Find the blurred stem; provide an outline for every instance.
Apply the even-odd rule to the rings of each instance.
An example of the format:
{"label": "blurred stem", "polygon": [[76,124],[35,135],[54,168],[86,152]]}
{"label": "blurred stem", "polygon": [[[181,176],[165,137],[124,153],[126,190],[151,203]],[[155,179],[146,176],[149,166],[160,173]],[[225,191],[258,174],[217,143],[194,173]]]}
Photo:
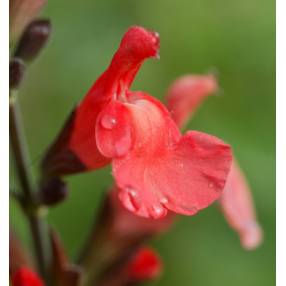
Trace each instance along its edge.
{"label": "blurred stem", "polygon": [[121,249],[119,244],[115,243],[116,239],[110,236],[110,228],[112,224],[112,219],[110,216],[108,202],[107,198],[104,198],[103,203],[100,208],[99,212],[96,211],[95,217],[91,228],[87,238],[77,261],[85,270],[85,285],[90,286],[97,285],[97,281],[102,274],[105,270],[114,260],[117,256]]}
{"label": "blurred stem", "polygon": [[30,171],[29,164],[29,159],[26,142],[23,130],[21,115],[19,107],[14,94],[10,97],[9,110],[9,116],[10,126],[9,130],[10,134],[10,140],[15,160],[16,167],[20,185],[23,192],[23,197],[25,204],[26,208],[24,208],[26,214],[29,222],[31,233],[33,240],[34,248],[38,266],[39,267],[39,271],[42,277],[46,278],[46,262],[43,231],[44,231],[44,223],[40,216],[39,207],[33,192],[33,186],[32,175]]}
{"label": "blurred stem", "polygon": [[98,221],[96,220],[93,226],[82,250],[80,254],[79,258],[77,262],[85,269],[85,279],[86,285],[91,285],[96,277],[100,274],[102,270],[107,259],[105,256],[109,251],[105,252],[106,248],[104,244],[106,243],[105,234],[105,230],[106,226],[99,227]]}
{"label": "blurred stem", "polygon": [[[85,286],[104,285],[125,285],[120,282],[124,277],[116,275],[123,274],[120,270],[125,264],[128,259],[149,236],[129,237],[127,235],[125,239],[117,233],[112,231],[114,220],[115,219],[113,210],[110,204],[110,199],[106,196],[103,201],[102,205],[98,213],[97,211],[95,217],[93,224],[77,261],[85,270]],[[111,274],[112,277],[108,278]]]}

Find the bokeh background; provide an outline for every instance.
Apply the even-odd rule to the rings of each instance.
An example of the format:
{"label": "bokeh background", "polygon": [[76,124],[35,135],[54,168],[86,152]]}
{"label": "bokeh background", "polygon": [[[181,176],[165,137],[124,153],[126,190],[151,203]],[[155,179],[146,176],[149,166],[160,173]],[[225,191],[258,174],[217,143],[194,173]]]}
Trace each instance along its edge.
{"label": "bokeh background", "polygon": [[[258,249],[249,253],[242,249],[237,236],[228,226],[218,208],[214,205],[193,217],[182,217],[167,235],[154,239],[153,243],[163,257],[165,268],[163,276],[151,285],[198,285],[210,286],[233,285],[270,286],[275,284],[275,4],[274,0],[143,0],[107,1],[103,0],[61,1],[50,0],[42,14],[51,19],[53,24],[53,34],[48,46],[37,61],[30,66],[20,97],[32,160],[31,168],[36,173],[42,154],[62,125],[64,120],[72,109],[107,66],[125,30],[131,25],[137,24],[159,31],[161,38],[161,61],[149,60],[143,65],[132,88],[142,90],[162,99],[170,81],[185,73],[204,73],[215,66],[220,74],[219,81],[224,94],[219,97],[210,97],[198,111],[188,128],[204,131],[219,136],[232,145],[236,155],[251,184],[259,218],[265,232],[264,244]],[[50,210],[48,219],[59,231],[70,255],[75,256],[85,236],[105,190],[112,182],[110,168],[67,178],[71,191],[69,198],[61,205]],[[16,205],[11,202],[11,221],[29,244],[29,238],[25,222]]]}

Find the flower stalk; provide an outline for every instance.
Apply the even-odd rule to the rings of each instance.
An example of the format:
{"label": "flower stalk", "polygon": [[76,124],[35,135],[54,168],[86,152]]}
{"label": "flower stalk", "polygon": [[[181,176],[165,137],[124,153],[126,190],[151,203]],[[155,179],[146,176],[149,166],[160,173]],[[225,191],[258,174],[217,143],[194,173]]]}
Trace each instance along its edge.
{"label": "flower stalk", "polygon": [[33,184],[32,175],[29,166],[29,162],[30,162],[25,138],[22,125],[20,108],[14,95],[10,100],[9,106],[10,134],[10,139],[12,150],[14,155],[16,168],[19,181],[23,195],[24,204],[22,205],[29,222],[37,263],[40,272],[42,277],[46,277],[46,261],[44,237],[44,222],[41,216],[40,207],[37,202],[36,198],[33,191]]}

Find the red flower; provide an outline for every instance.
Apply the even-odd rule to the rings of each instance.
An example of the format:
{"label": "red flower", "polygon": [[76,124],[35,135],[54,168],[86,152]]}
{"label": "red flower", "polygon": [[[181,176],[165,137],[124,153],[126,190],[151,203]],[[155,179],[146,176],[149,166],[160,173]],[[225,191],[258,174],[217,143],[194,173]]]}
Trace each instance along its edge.
{"label": "red flower", "polygon": [[68,147],[88,169],[95,169],[112,161],[113,175],[117,185],[120,189],[120,199],[127,209],[141,216],[146,217],[160,218],[166,215],[168,210],[187,215],[192,215],[204,208],[220,197],[223,188],[229,171],[232,157],[230,147],[215,137],[195,131],[188,132],[183,136],[172,119],[170,113],[160,102],[144,92],[133,92],[129,90],[131,84],[137,72],[145,59],[151,57],[157,57],[159,49],[159,35],[139,27],[132,27],[127,31],[122,40],[118,50],[114,56],[109,67],[95,83],[75,112],[72,124],[65,139],[67,143],[61,149]]}
{"label": "red flower", "polygon": [[[256,220],[255,209],[252,199],[250,189],[244,175],[236,162],[233,162],[231,168],[222,196],[219,201],[226,219],[231,227],[237,231],[241,240],[242,246],[247,249],[252,249],[256,247],[261,243],[263,234],[260,225]],[[188,75],[180,78],[171,85],[167,94],[168,106],[175,121],[181,128],[194,112],[203,99],[205,98],[216,90],[218,85],[214,77],[209,75],[202,76],[194,75]]]}
{"label": "red flower", "polygon": [[161,261],[159,257],[153,249],[148,247],[142,247],[142,248],[137,251],[137,252],[131,260],[127,268],[128,277],[130,281],[135,281],[137,282],[147,280],[151,280],[157,278],[160,274],[162,270],[162,265]]}
{"label": "red flower", "polygon": [[21,267],[14,273],[11,279],[12,285],[15,286],[44,286],[44,283],[36,273],[27,267]]}

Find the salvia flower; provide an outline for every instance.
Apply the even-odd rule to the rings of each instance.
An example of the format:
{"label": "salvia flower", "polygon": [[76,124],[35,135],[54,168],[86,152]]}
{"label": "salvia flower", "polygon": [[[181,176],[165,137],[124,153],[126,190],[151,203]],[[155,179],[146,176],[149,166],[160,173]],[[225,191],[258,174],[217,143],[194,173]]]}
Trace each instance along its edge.
{"label": "salvia flower", "polygon": [[[152,57],[158,57],[159,49],[159,34],[148,31],[141,27],[131,27],[126,33],[108,68],[95,83],[79,106],[75,110],[73,121],[69,128],[64,129],[66,134],[64,143],[55,142],[62,147],[56,150],[54,156],[58,156],[67,150],[72,151],[88,170],[99,168],[111,162],[113,175],[120,190],[119,195],[121,201],[127,209],[143,217],[161,218],[167,214],[168,210],[185,215],[193,215],[219,198],[224,187],[231,163],[232,156],[230,147],[216,137],[196,131],[189,131],[183,136],[169,112],[161,102],[144,92],[132,92],[130,87],[137,72],[145,59]],[[50,158],[45,161],[46,169],[55,168],[56,160],[50,152]],[[51,167],[49,161],[55,162]]]}
{"label": "salvia flower", "polygon": [[14,273],[11,279],[11,282],[13,286],[44,286],[44,284],[41,278],[33,271],[29,268],[27,267],[21,267]]}
{"label": "salvia flower", "polygon": [[[219,202],[225,217],[230,226],[239,233],[242,246],[246,249],[253,249],[260,245],[263,236],[261,227],[260,226],[256,219],[255,210],[249,186],[247,181],[237,162],[234,160],[232,164],[230,173],[228,177],[227,182]],[[205,98],[213,93],[217,90],[218,86],[217,82],[214,76],[210,75],[186,75],[174,81],[169,89],[167,93],[167,105],[175,121],[179,127],[183,127],[196,110],[199,105]]]}

